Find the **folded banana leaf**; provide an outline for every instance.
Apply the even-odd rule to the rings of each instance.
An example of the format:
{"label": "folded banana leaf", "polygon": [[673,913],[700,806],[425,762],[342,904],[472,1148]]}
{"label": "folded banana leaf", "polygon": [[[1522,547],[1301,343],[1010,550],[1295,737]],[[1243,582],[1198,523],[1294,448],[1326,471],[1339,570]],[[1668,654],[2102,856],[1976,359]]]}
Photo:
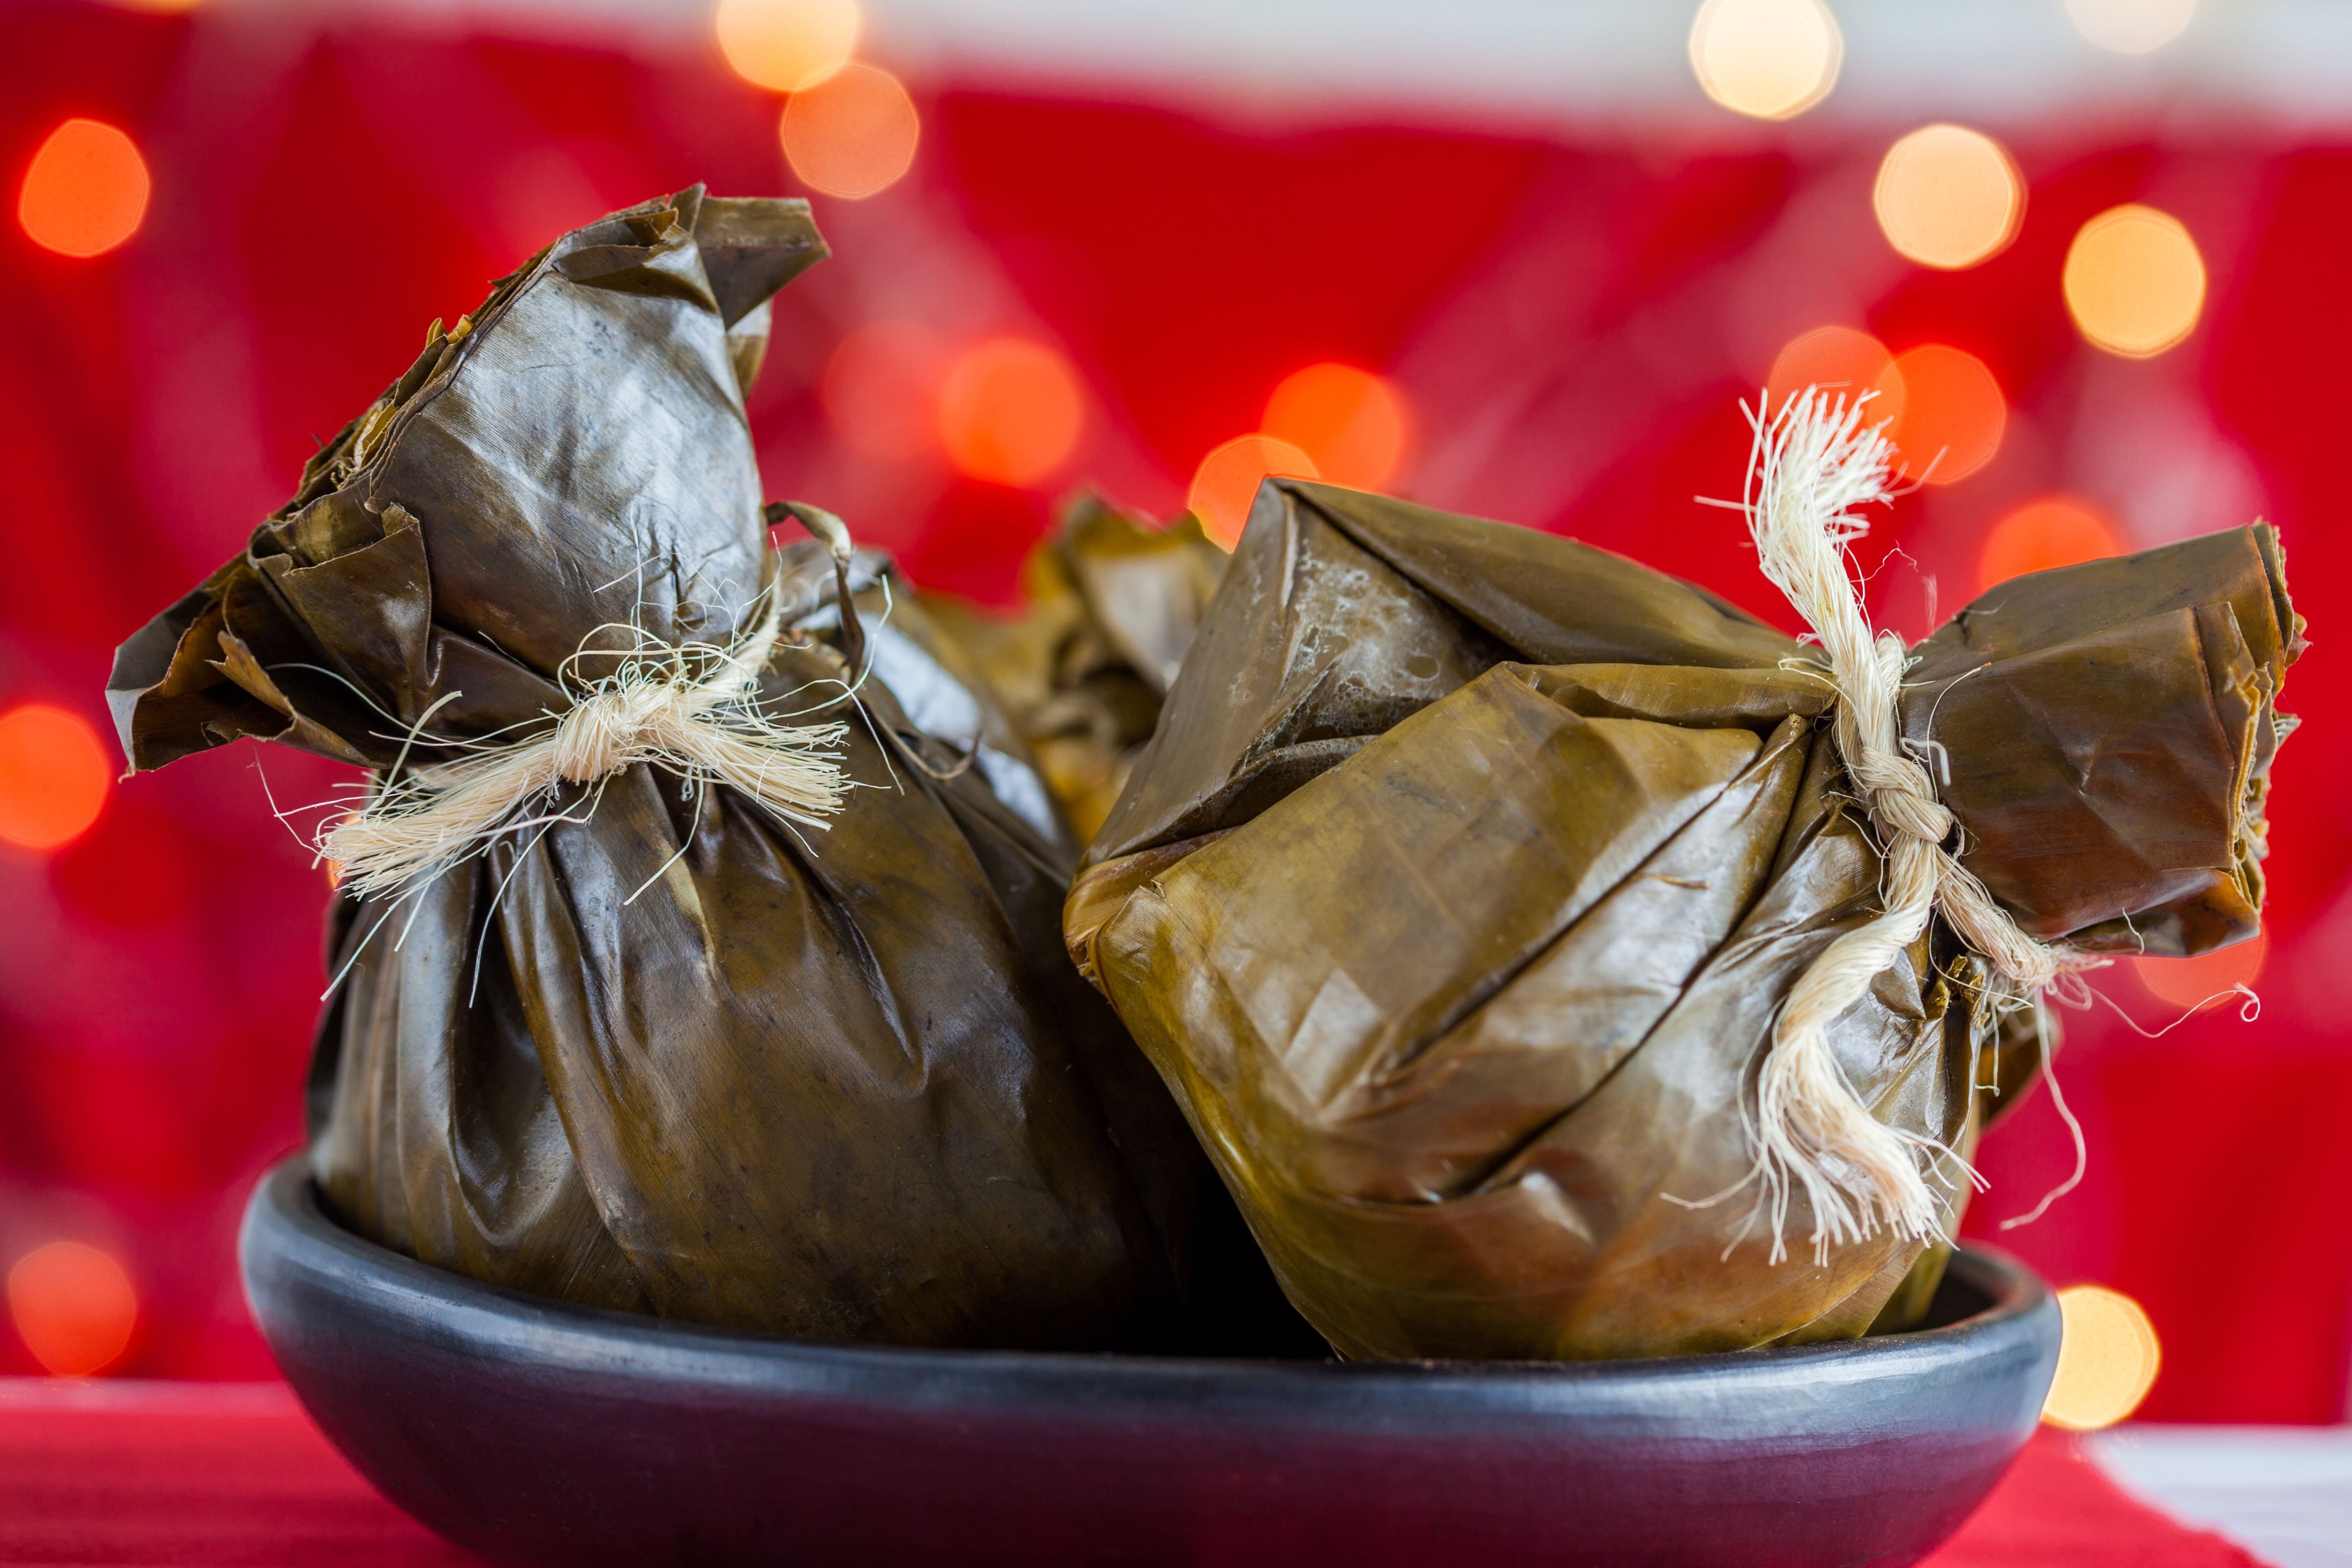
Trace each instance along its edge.
{"label": "folded banana leaf", "polygon": [[[1833,938],[1875,914],[1881,854],[1845,781],[1827,717],[1832,694],[1795,642],[1705,591],[1574,541],[1298,481],[1269,480],[1160,721],[1065,907],[1065,936],[1179,1098],[1297,1307],[1347,1356],[1579,1358],[1675,1354],[1851,1335],[1914,1320],[1931,1292],[1943,1249],[1889,1233],[1776,1261],[1751,1176],[1755,1073],[1789,985]],[[2001,584],[1926,643],[1902,699],[1905,733],[1939,765],[1972,868],[2030,931],[2110,948],[2190,954],[2252,933],[2259,918],[2263,789],[2283,724],[2273,703],[2302,642],[2271,529],[2262,525]],[[1966,1154],[1980,1119],[1979,1083],[2017,1088],[2032,1058],[1997,1036],[1979,964],[1937,921],[1830,1031],[1839,1063],[1877,1119]],[[1947,1228],[1968,1189],[1944,1160]],[[1787,1228],[1811,1228],[1799,1194]]]}
{"label": "folded banana leaf", "polygon": [[1149,528],[1097,497],[1081,497],[1024,566],[1024,610],[1014,617],[996,616],[948,595],[926,595],[924,605],[1003,702],[1079,841],[1092,838],[1124,786],[1135,758],[1152,733],[1163,701],[1228,559],[1188,513],[1165,529]]}
{"label": "folded banana leaf", "polygon": [[553,730],[603,648],[718,648],[772,598],[791,625],[758,677],[763,709],[846,722],[842,807],[819,830],[794,826],[747,795],[641,761],[558,792],[531,826],[411,887],[339,902],[310,1098],[314,1171],[331,1209],[358,1232],[431,1263],[523,1291],[732,1327],[920,1344],[1100,1346],[1154,1340],[1178,1308],[1201,1155],[1161,1087],[1061,954],[1056,916],[1072,860],[1009,723],[871,559],[851,568],[812,540],[772,549],[742,398],[765,346],[771,295],[825,252],[802,202],[712,199],[697,186],[569,234],[496,288],[309,465],[297,497],[257,529],[247,549],[122,647],[110,687],[126,750],[140,769],[251,735],[375,768],[379,785]]}

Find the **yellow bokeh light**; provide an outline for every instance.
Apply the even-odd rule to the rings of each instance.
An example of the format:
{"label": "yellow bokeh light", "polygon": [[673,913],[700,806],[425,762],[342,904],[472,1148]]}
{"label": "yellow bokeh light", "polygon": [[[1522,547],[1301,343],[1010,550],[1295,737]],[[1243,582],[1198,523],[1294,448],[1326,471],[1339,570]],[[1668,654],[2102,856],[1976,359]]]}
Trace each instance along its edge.
{"label": "yellow bokeh light", "polygon": [[1882,229],[1892,246],[1911,260],[1939,268],[1957,269],[1977,265],[2006,247],[2016,235],[2024,206],[2024,183],[2005,150],[1989,135],[1957,125],[1940,122],[1908,133],[1892,145],[1882,162],[1874,193],[1874,206]]}
{"label": "yellow bokeh light", "polygon": [[2196,0],[2065,0],[2066,9],[2076,28],[2088,41],[2105,48],[2127,54],[2146,54],[2175,39],[2186,29],[2194,15]]}
{"label": "yellow bokeh light", "polygon": [[2208,277],[2195,241],[2179,220],[2151,207],[2127,204],[2099,214],[2084,225],[2072,245],[2063,269],[2063,290],[2068,308],[2084,336],[2097,347],[2126,357],[2148,358],[2179,344],[2196,326],[2205,298]]}
{"label": "yellow bokeh light", "polygon": [[1699,84],[1712,100],[1740,114],[1781,120],[1802,112],[1823,99],[1834,85],[1842,58],[1843,40],[1834,17],[1822,0],[1705,0],[1693,22],[1688,41],[1689,57]]}
{"label": "yellow bokeh light", "polygon": [[861,18],[856,0],[719,0],[712,22],[721,51],[735,72],[752,83],[779,91],[794,93],[814,86],[839,72],[851,59],[860,31]]}
{"label": "yellow bokeh light", "polygon": [[2137,1409],[2152,1387],[2162,1357],[2157,1336],[2146,1312],[2129,1297],[2103,1287],[2084,1284],[2059,1291],[2063,1335],[2057,1368],[2042,1416],[2046,1423],[2071,1430],[2097,1430],[2125,1419]]}
{"label": "yellow bokeh light", "polygon": [[869,66],[849,65],[813,89],[794,93],[787,101],[779,127],[782,148],[796,176],[824,194],[850,199],[869,197],[895,183],[910,168],[920,137],[919,115],[903,85],[889,73]]}

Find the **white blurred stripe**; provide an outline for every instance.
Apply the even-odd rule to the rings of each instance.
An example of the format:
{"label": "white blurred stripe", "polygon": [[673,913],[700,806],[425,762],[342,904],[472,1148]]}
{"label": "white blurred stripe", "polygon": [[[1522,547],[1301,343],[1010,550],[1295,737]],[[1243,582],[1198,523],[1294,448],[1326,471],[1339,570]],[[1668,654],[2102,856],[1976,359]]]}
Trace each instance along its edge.
{"label": "white blurred stripe", "polygon": [[2352,1427],[2184,1427],[2145,1425],[2116,1428],[2089,1440],[2095,1458],[2121,1485],[2177,1520],[2222,1533],[2276,1568],[2352,1568]]}
{"label": "white blurred stripe", "polygon": [[[1684,46],[1695,3],[1675,0],[868,0],[871,53],[910,72],[968,82],[1226,102],[1259,114],[1312,117],[1371,104],[1454,120],[1565,123],[1664,120],[1736,129],[1741,122],[1706,103],[1692,78]],[[2352,5],[2344,0],[2203,0],[2183,37],[2147,57],[2110,55],[2078,37],[2058,0],[1830,0],[1846,37],[1845,64],[1834,93],[1799,126],[1960,117],[1991,124],[2122,113],[2143,122],[2222,116],[2294,124],[2352,122]],[[667,51],[703,47],[709,5],[700,0],[211,0],[216,9],[400,12],[448,24]]]}

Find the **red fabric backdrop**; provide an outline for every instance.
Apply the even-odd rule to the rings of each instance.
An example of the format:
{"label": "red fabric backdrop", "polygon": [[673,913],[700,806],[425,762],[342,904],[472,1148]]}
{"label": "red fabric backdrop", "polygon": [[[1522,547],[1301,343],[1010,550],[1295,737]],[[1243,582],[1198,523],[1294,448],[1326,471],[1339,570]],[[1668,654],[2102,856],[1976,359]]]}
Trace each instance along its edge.
{"label": "red fabric backdrop", "polygon": [[[2116,124],[2007,127],[2032,195],[2018,243],[1972,271],[1931,274],[1895,258],[1870,219],[1869,181],[1887,136],[1832,128],[1689,140],[1467,132],[1370,123],[1280,127],[940,80],[915,83],[925,138],[911,176],[867,203],[816,203],[837,256],[788,293],[753,416],[772,492],[832,505],[924,581],[1003,601],[1056,497],[1085,477],[1155,513],[1172,510],[1205,450],[1253,427],[1274,383],[1305,363],[1342,359],[1393,376],[1417,411],[1421,436],[1402,494],[1577,535],[1694,578],[1785,623],[1728,517],[1691,499],[1738,493],[1747,439],[1736,409],[1792,333],[1830,320],[1866,327],[1897,350],[1935,340],[1977,353],[2012,407],[2002,454],[1977,476],[1901,501],[1870,544],[1880,614],[1914,636],[1970,594],[1983,530],[2018,500],[2064,488],[2106,507],[2137,545],[2268,516],[2283,528],[2296,597],[2319,633],[2285,703],[2309,721],[2284,756],[2274,803],[2271,945],[2259,1022],[2208,1014],[2151,1042],[2099,1014],[2074,1021],[2060,1070],[2091,1140],[2088,1179],[2037,1225],[2003,1238],[2056,1280],[2109,1282],[2147,1306],[2168,1354],[2147,1415],[2180,1419],[2331,1420],[2343,1414],[2352,1312],[2352,1217],[2336,1154],[2352,1061],[2336,973],[2352,928],[2351,834],[2327,809],[2352,741],[2330,652],[2352,578],[2335,487],[2352,399],[2352,303],[2338,281],[2352,246],[2352,149],[2204,130],[2189,142]],[[651,58],[356,21],[317,23],[237,10],[180,18],[29,0],[0,9],[0,168],[16,173],[67,115],[108,120],[140,141],[156,182],[143,230],[119,252],[74,262],[0,233],[0,707],[47,700],[104,721],[100,694],[111,646],[237,547],[314,448],[406,364],[421,337],[562,226],[698,179],[729,194],[794,190],[775,141],[776,99],[731,78],[712,51]],[[94,828],[58,852],[0,852],[0,1263],[53,1236],[96,1240],[125,1259],[146,1303],[125,1370],[164,1375],[264,1375],[269,1367],[237,1301],[230,1253],[236,1211],[254,1174],[294,1144],[326,884],[268,807],[318,798],[325,766],[241,747],[117,786]],[[954,342],[1012,330],[1059,344],[1088,386],[1088,431],[1073,463],[1032,491],[954,479],[939,461],[860,459],[826,427],[819,393],[826,355],[855,327],[901,319]],[[2158,361],[2113,361],[2075,337],[2056,283],[2066,245],[2085,217],[2123,200],[2152,201],[2189,225],[2213,277],[2199,331]],[[2023,1210],[2073,1166],[2072,1147],[2044,1093],[1988,1140],[1976,1228]],[[2151,1025],[2175,1014],[2120,973],[2103,988]],[[34,1367],[0,1331],[0,1373]]]}

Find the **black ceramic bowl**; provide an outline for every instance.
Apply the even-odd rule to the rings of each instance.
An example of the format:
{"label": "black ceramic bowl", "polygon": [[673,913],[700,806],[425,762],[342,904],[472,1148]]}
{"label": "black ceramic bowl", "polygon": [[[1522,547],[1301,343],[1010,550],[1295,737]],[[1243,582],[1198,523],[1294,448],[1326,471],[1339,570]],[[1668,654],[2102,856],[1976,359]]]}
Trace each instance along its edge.
{"label": "black ceramic bowl", "polygon": [[1906,1564],[1928,1552],[1972,1511],[2032,1432],[2055,1363],[2060,1320],[2046,1288],[2014,1263],[1983,1252],[1956,1257],[1927,1329],[1870,1340],[1674,1359],[1570,1364],[1239,1361],[887,1348],[726,1333],[571,1305],[481,1285],[372,1246],[334,1225],[296,1160],[267,1177],[247,1209],[240,1251],[251,1305],[285,1375],[329,1437],[393,1500],[454,1541],[509,1563],[1204,1564],[1300,1568],[1444,1563],[1692,1565]]}

